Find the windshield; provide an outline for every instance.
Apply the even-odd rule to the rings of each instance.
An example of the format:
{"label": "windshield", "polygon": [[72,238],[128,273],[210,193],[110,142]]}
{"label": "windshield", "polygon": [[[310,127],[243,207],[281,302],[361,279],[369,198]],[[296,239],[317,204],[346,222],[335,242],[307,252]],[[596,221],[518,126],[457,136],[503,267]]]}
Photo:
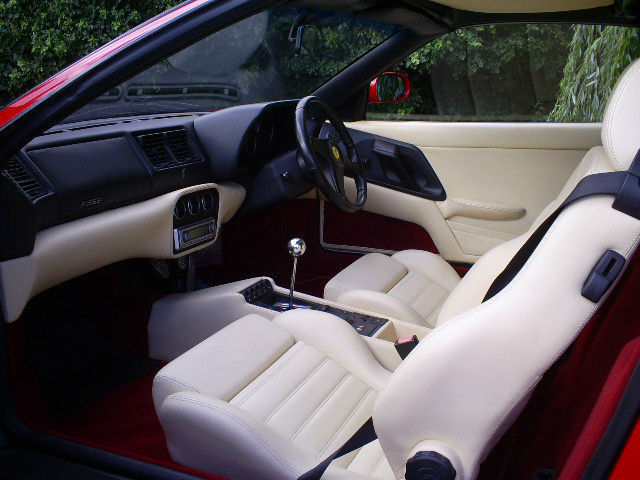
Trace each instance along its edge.
{"label": "windshield", "polygon": [[176,54],[168,57],[122,84],[111,89],[67,118],[64,122],[146,114],[212,111],[237,105],[303,97],[309,94],[394,33],[396,27],[367,20],[348,13],[339,13],[299,8],[267,10],[215,33]]}

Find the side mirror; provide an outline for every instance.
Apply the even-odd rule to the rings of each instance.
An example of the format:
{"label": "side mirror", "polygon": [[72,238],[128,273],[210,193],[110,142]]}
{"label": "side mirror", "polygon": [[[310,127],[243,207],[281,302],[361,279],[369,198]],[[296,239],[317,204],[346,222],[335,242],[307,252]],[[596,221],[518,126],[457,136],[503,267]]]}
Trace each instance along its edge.
{"label": "side mirror", "polygon": [[309,25],[303,25],[298,28],[295,40],[295,56],[313,54],[315,51],[319,32],[316,27]]}
{"label": "side mirror", "polygon": [[411,83],[409,77],[403,73],[395,72],[385,72],[371,82],[369,90],[369,98],[368,103],[395,103],[404,101],[409,97],[411,89]]}

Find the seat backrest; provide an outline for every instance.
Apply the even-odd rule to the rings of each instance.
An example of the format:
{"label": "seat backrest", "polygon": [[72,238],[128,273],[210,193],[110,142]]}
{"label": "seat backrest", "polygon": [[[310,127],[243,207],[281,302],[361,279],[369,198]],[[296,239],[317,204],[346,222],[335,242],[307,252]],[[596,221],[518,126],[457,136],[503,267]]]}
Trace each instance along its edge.
{"label": "seat backrest", "polygon": [[544,209],[535,220],[527,232],[509,241],[495,247],[486,253],[477,261],[452,292],[443,305],[438,316],[436,324],[440,325],[461,313],[482,303],[484,297],[493,281],[504,269],[515,254],[535,231],[562,203],[569,195],[583,178],[591,174],[615,171],[615,167],[601,146],[590,150],[576,168],[555,200]]}
{"label": "seat backrest", "polygon": [[[374,424],[387,459],[398,478],[403,474],[406,460],[417,450],[438,450],[452,461],[458,472],[458,480],[475,478],[482,460],[524,407],[530,395],[544,373],[570,345],[604,299],[595,304],[581,295],[582,286],[595,264],[609,248],[629,259],[635,250],[640,236],[640,221],[612,208],[613,196],[598,195],[582,199],[568,206],[556,220],[529,259],[509,285],[486,302],[481,303],[489,286],[529,236],[525,235],[494,249],[481,258],[450,296],[441,314],[443,321],[419,345],[396,371],[378,399],[374,413]],[[564,200],[581,178],[591,173],[627,170],[640,146],[640,61],[635,61],[624,73],[613,91],[606,110],[602,134],[603,146],[590,150],[555,202],[547,207],[531,228],[530,233]]]}
{"label": "seat backrest", "polygon": [[438,325],[481,303],[491,283],[506,266],[515,254],[542,222],[557,209],[584,177],[592,174],[614,171],[627,170],[637,151],[636,145],[640,136],[640,114],[637,103],[623,99],[623,91],[626,99],[640,96],[640,87],[633,74],[638,69],[640,60],[636,60],[625,72],[617,84],[608,103],[603,122],[602,137],[603,146],[595,147],[588,152],[572,174],[555,200],[548,205],[538,216],[528,231],[516,238],[494,248],[482,256],[469,271],[444,303],[437,320]]}

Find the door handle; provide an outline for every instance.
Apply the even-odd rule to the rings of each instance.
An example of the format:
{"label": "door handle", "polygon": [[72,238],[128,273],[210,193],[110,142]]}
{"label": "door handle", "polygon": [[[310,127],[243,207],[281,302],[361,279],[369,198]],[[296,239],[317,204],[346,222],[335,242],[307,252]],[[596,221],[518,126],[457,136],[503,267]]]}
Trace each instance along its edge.
{"label": "door handle", "polygon": [[456,216],[486,220],[494,220],[498,221],[515,220],[522,218],[526,213],[526,209],[522,207],[480,201],[455,198],[448,198],[447,200],[436,202],[444,218],[449,219]]}

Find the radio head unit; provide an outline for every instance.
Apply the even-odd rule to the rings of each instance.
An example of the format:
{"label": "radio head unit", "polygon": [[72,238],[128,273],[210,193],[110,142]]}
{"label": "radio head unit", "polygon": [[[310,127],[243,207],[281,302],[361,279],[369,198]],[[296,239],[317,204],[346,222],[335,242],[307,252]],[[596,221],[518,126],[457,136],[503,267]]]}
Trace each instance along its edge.
{"label": "radio head unit", "polygon": [[215,240],[218,233],[219,193],[214,187],[185,194],[176,201],[174,209],[173,227],[174,253],[179,253]]}

